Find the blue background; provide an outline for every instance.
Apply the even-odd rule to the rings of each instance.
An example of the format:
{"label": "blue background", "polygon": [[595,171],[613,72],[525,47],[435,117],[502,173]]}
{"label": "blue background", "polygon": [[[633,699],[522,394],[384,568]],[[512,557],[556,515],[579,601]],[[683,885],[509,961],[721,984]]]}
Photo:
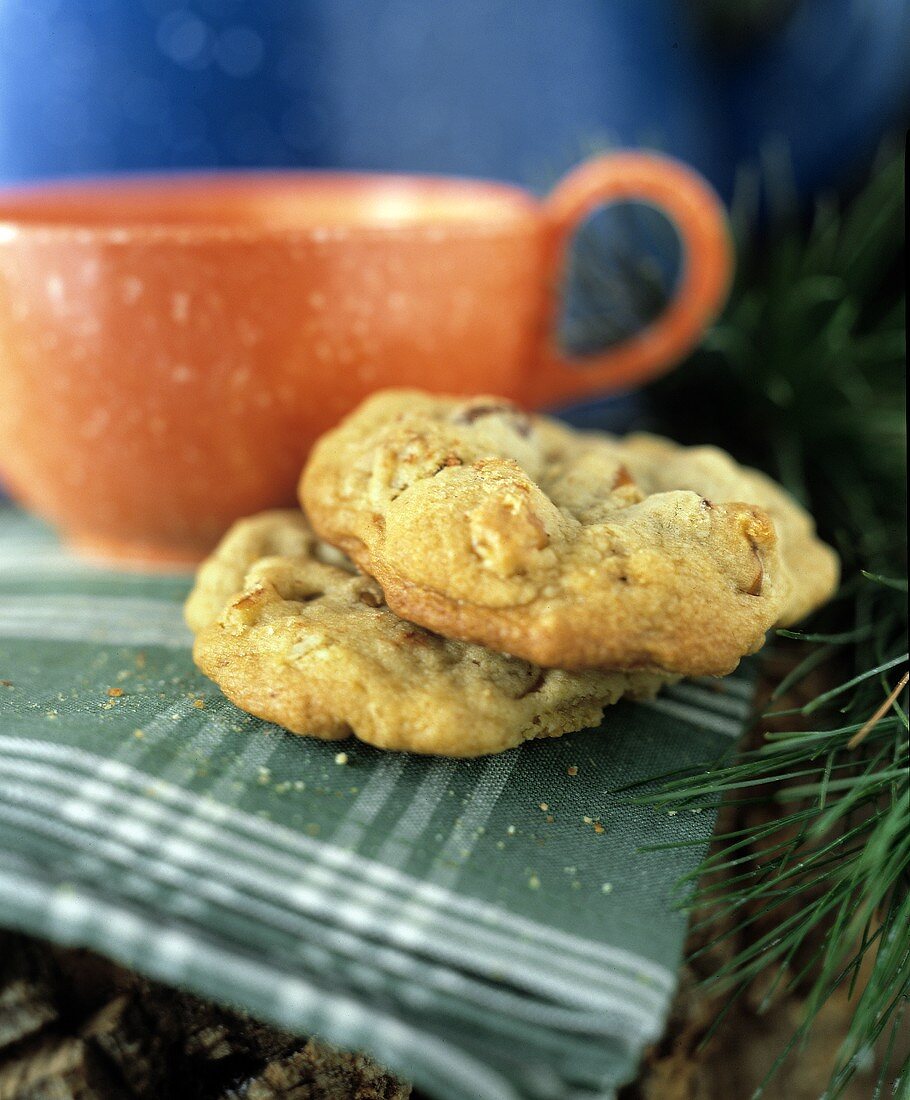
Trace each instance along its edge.
{"label": "blue background", "polygon": [[842,180],[869,156],[884,130],[906,119],[910,84],[910,1],[900,0],[766,0],[766,22],[743,34],[730,24],[708,32],[705,12],[755,7],[726,0],[273,0],[6,0],[0,4],[0,182],[109,171],[220,166],[310,166],[441,172],[496,177],[544,190],[588,152],[611,144],[656,146],[694,163],[729,197],[737,165],[757,162],[763,150],[790,147],[799,188],[803,194]]}

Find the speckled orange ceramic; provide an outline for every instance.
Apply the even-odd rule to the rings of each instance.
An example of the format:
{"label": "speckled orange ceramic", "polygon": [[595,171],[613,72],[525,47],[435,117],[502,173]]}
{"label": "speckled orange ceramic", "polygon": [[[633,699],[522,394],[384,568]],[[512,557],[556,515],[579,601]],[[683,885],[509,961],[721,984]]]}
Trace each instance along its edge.
{"label": "speckled orange ceramic", "polygon": [[[111,557],[180,562],[198,558],[236,517],[293,501],[296,480],[311,442],[371,390],[399,383],[448,392],[499,392],[536,405],[628,384],[670,366],[695,341],[723,298],[730,268],[722,209],[704,183],[674,162],[636,154],[598,159],[581,167],[542,205],[520,189],[474,181],[303,173],[165,177],[46,186],[0,196],[0,473],[13,494],[59,527],[78,548]],[[597,203],[616,197],[642,198],[663,207],[681,230],[686,261],[676,303],[647,332],[578,368],[557,351],[551,328],[565,240]]]}

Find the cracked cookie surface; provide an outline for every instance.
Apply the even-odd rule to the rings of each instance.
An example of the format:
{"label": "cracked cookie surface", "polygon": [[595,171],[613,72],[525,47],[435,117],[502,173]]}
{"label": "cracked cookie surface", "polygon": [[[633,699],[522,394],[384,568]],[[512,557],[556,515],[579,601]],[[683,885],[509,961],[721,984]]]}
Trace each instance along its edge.
{"label": "cracked cookie surface", "polygon": [[446,639],[400,618],[387,608],[380,586],[319,543],[301,512],[276,510],[237,523],[199,571],[196,586],[186,605],[186,618],[195,635],[194,660],[240,708],[297,733],[333,740],[353,735],[380,748],[459,757],[497,753],[529,739],[555,736],[598,724],[605,707],[623,696],[651,697],[668,678],[652,674],[595,671],[571,672],[547,669],[467,643]]}
{"label": "cracked cookie surface", "polygon": [[729,673],[744,655],[759,649],[770,626],[795,622],[827,597],[836,585],[838,568],[835,554],[816,538],[811,517],[772,480],[711,447],[688,448],[651,436],[614,437],[576,431],[551,418],[527,415],[498,397],[445,398],[414,391],[384,391],[370,398],[316,444],[301,480],[300,497],[316,531],[379,581],[391,610],[444,635],[475,642],[547,667],[653,669],[696,675]]}

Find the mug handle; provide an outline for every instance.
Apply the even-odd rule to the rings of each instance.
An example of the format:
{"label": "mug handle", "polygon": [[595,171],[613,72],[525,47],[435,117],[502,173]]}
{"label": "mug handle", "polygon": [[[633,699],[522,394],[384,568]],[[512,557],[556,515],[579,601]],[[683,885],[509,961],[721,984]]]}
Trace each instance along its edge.
{"label": "mug handle", "polygon": [[[607,155],[587,161],[565,176],[543,204],[548,227],[545,267],[549,283],[543,315],[546,327],[525,393],[532,407],[542,407],[596,393],[628,388],[670,369],[696,344],[727,298],[733,267],[732,243],[724,208],[719,198],[701,176],[672,158],[633,152]],[[570,357],[557,345],[556,326],[560,301],[559,285],[569,242],[582,221],[598,206],[613,201],[637,201],[652,205],[667,215],[680,237],[682,249],[682,273],[673,298],[659,316],[646,327],[615,346],[593,355]]]}

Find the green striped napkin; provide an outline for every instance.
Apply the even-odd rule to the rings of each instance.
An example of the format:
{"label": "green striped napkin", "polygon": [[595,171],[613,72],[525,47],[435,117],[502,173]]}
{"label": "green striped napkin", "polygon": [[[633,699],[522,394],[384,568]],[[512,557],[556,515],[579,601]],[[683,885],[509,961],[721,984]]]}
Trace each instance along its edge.
{"label": "green striped napkin", "polygon": [[[609,711],[602,729],[520,748],[495,758],[466,762],[383,754],[357,743],[328,744],[295,737],[238,711],[193,668],[181,607],[189,579],[102,571],[64,554],[48,531],[11,509],[0,512],[0,923],[65,943],[89,946],[154,977],[233,1004],[286,1028],[366,1051],[442,1100],[502,1100],[606,1097],[633,1075],[643,1047],[662,1033],[686,927],[673,905],[673,886],[697,861],[714,825],[710,811],[670,813],[634,806],[613,791],[633,781],[716,758],[728,750],[744,723],[752,691],[747,677],[679,684],[648,704],[622,704]],[[694,845],[641,851],[684,840]]]}

